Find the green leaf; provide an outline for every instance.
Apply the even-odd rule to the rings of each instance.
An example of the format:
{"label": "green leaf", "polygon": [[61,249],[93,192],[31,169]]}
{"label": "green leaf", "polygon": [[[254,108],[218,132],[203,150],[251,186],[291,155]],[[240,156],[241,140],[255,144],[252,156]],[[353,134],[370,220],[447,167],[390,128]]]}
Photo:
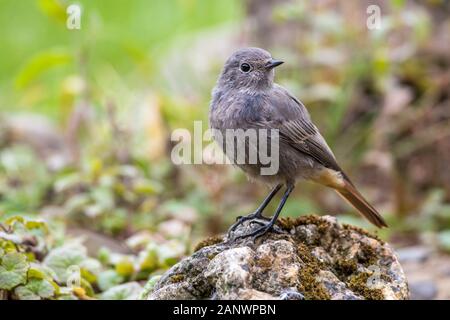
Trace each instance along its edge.
{"label": "green leaf", "polygon": [[54,271],[48,267],[44,265],[36,263],[30,263],[30,269],[29,267],[27,278],[30,279],[30,278],[43,279],[52,280],[57,278],[57,277]]}
{"label": "green leaf", "polygon": [[136,282],[131,282],[116,286],[109,289],[100,295],[100,299],[105,300],[136,300],[139,296],[140,292],[142,291],[142,287]]}
{"label": "green leaf", "polygon": [[89,282],[86,279],[82,278],[81,279],[81,288],[83,288],[87,296],[93,297],[94,296],[94,292],[93,288]]}
{"label": "green leaf", "polygon": [[89,270],[85,268],[81,268],[81,274],[82,278],[89,282],[89,283],[93,283],[97,281],[97,276]]}
{"label": "green leaf", "polygon": [[124,277],[123,277],[113,270],[106,270],[108,271],[101,272],[98,277],[97,281],[98,285],[101,290],[101,291],[105,291],[113,287],[118,285],[124,281]]}
{"label": "green leaf", "polygon": [[74,275],[73,273],[78,271],[81,276],[85,276],[89,278],[88,280],[94,281],[97,274],[100,272],[101,266],[100,262],[95,259],[87,257],[86,248],[78,243],[72,243],[53,249],[43,261],[44,265],[54,271],[57,281],[66,283],[69,277]]}
{"label": "green leaf", "polygon": [[61,247],[53,249],[47,256],[44,260],[44,265],[45,265],[54,271],[56,275],[59,282],[66,282],[70,274],[71,267],[76,266],[80,266],[83,261],[87,259],[87,256],[84,248],[78,245],[66,245]]}
{"label": "green leaf", "polygon": [[111,257],[111,252],[108,248],[104,247],[101,247],[98,251],[97,257],[101,263],[105,264],[106,265],[110,263]]}
{"label": "green leaf", "polygon": [[13,216],[9,218],[5,221],[5,224],[10,225],[10,226],[17,222],[24,224],[25,222],[25,218],[22,216]]}
{"label": "green leaf", "polygon": [[69,53],[55,50],[52,50],[44,52],[38,54],[29,60],[16,77],[15,82],[16,87],[23,88],[38,77],[43,73],[48,70],[57,66],[68,64],[72,59],[72,57]]}
{"label": "green leaf", "polygon": [[117,208],[103,219],[100,224],[103,229],[108,231],[112,233],[118,232],[125,229],[126,228],[128,220],[127,212],[125,209],[121,208]]}
{"label": "green leaf", "polygon": [[5,289],[9,290],[20,284],[26,283],[26,278],[29,265],[26,259],[25,255],[15,252],[11,252],[13,253],[8,253],[2,257],[2,260],[0,266],[0,289]]}
{"label": "green leaf", "polygon": [[17,287],[14,292],[18,299],[23,300],[39,300],[49,298],[53,296],[55,292],[55,288],[49,281],[42,279],[31,279],[26,285]]}
{"label": "green leaf", "polygon": [[158,254],[156,247],[150,246],[148,247],[150,248],[146,251],[141,252],[139,256],[140,260],[140,264],[139,264],[141,272],[143,270],[151,272],[152,271],[158,268],[159,263],[159,259]]}
{"label": "green leaf", "polygon": [[134,192],[135,192],[139,194],[150,195],[161,192],[163,188],[161,184],[155,181],[153,181],[141,179],[134,183]]}
{"label": "green leaf", "polygon": [[134,267],[133,263],[130,259],[126,258],[124,258],[116,264],[115,269],[118,274],[125,277],[130,276],[134,273]]}
{"label": "green leaf", "polygon": [[26,221],[25,225],[28,230],[36,229],[40,229],[46,232],[48,232],[47,225],[45,222],[36,220],[32,220],[34,221]]}
{"label": "green leaf", "polygon": [[65,22],[67,17],[66,13],[65,6],[61,1],[57,0],[39,0],[38,3],[39,7],[41,10],[43,12],[48,16],[60,22]]}
{"label": "green leaf", "polygon": [[40,269],[35,267],[31,267],[28,271],[28,278],[40,279],[44,279],[46,278],[46,274],[41,270]]}
{"label": "green leaf", "polygon": [[102,209],[106,210],[110,210],[114,208],[114,195],[112,192],[112,190],[104,187],[100,187],[92,190],[91,195],[93,199]]}

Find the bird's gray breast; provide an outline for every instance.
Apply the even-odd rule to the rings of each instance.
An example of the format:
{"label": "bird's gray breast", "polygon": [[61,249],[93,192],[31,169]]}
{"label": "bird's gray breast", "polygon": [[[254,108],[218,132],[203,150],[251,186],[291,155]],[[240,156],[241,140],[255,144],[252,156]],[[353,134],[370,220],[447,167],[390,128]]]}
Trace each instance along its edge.
{"label": "bird's gray breast", "polygon": [[214,137],[216,141],[222,148],[229,159],[248,174],[253,177],[259,177],[261,174],[261,167],[265,167],[269,166],[268,159],[279,161],[270,157],[276,156],[272,150],[278,149],[279,140],[272,136],[274,134],[271,127],[267,125],[265,108],[267,105],[267,99],[265,95],[255,93],[249,94],[243,90],[232,93],[233,94],[216,91],[212,100],[210,114],[210,125],[214,131]]}
{"label": "bird's gray breast", "polygon": [[217,129],[248,129],[259,125],[264,119],[264,107],[267,102],[267,98],[264,94],[256,93],[249,93],[248,90],[234,90],[226,92],[219,90],[214,90],[210,108],[210,127]]}

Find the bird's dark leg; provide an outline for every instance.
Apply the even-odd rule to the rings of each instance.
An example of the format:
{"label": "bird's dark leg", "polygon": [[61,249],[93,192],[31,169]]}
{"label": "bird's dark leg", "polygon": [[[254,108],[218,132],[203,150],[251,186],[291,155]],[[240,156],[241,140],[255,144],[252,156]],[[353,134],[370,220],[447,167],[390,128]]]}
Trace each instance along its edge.
{"label": "bird's dark leg", "polygon": [[233,231],[241,224],[245,221],[255,219],[259,219],[268,220],[268,218],[264,217],[262,214],[263,211],[278,192],[281,188],[283,184],[278,184],[269,194],[264,200],[261,204],[256,210],[256,211],[246,216],[242,216],[238,217],[236,222],[231,226],[228,232],[229,235],[232,231]]}
{"label": "bird's dark leg", "polygon": [[277,220],[279,215],[289,196],[295,186],[293,185],[288,185],[288,186],[278,206],[274,215],[270,221],[265,225],[253,232],[246,235],[240,236],[235,239],[236,240],[249,237],[253,237],[253,241],[254,240],[263,235],[272,229]]}

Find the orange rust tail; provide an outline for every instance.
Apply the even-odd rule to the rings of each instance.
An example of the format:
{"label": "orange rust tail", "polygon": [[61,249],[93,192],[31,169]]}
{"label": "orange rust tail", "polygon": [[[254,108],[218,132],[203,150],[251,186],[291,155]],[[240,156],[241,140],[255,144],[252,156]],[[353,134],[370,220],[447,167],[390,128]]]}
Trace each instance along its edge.
{"label": "orange rust tail", "polygon": [[344,186],[336,190],[339,194],[353,206],[367,219],[376,226],[380,228],[389,226],[387,224],[382,217],[373,206],[369,204],[367,200],[365,199],[348,179],[344,179]]}

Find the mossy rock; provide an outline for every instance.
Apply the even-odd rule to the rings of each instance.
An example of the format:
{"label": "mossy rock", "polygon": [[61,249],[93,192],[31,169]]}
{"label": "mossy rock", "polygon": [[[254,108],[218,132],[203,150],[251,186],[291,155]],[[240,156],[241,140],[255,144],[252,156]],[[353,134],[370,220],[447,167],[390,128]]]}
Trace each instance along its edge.
{"label": "mossy rock", "polygon": [[409,293],[405,276],[396,256],[389,245],[363,229],[339,224],[334,217],[303,216],[297,219],[280,219],[276,227],[277,233],[271,232],[263,236],[254,243],[248,238],[235,241],[236,237],[250,232],[260,225],[250,222],[242,224],[231,234],[230,239],[220,236],[207,239],[201,242],[192,256],[186,258],[166,272],[144,299],[338,299],[408,299]]}

